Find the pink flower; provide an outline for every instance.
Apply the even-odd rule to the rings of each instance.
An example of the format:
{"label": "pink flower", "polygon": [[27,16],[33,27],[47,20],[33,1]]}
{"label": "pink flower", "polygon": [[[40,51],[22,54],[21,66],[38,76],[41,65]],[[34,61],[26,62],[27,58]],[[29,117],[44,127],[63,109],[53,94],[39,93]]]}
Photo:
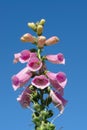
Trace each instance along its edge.
{"label": "pink flower", "polygon": [[60,72],[56,74],[56,78],[59,84],[64,88],[67,82],[66,74],[64,72]]}
{"label": "pink flower", "polygon": [[39,36],[38,39],[38,43],[37,44],[39,48],[43,48],[46,40],[46,37],[42,36]]}
{"label": "pink flower", "polygon": [[61,72],[57,73],[53,73],[48,71],[46,74],[50,81],[50,82],[54,88],[60,92],[62,95],[63,93],[63,89],[65,86],[67,82],[67,79],[65,73]]}
{"label": "pink flower", "polygon": [[12,77],[12,83],[14,90],[16,90],[21,87],[28,82],[32,75],[32,74],[28,68],[27,66],[26,68],[25,68],[22,70],[17,74],[13,76]]}
{"label": "pink flower", "polygon": [[22,42],[29,42],[34,43],[35,41],[35,39],[31,34],[27,33],[25,34],[20,38]]}
{"label": "pink flower", "polygon": [[30,57],[31,52],[28,50],[23,50],[21,53],[21,55],[19,59],[20,62],[23,63],[28,62],[28,61]]}
{"label": "pink flower", "polygon": [[19,101],[23,108],[24,107],[25,108],[29,106],[30,104],[30,96],[31,92],[28,86],[22,93],[23,94],[19,95],[19,98],[18,96],[17,101]]}
{"label": "pink flower", "polygon": [[58,42],[59,42],[59,38],[55,36],[52,36],[52,37],[46,40],[45,45],[47,46],[55,44]]}
{"label": "pink flower", "polygon": [[66,106],[67,101],[68,100],[66,100],[58,93],[52,90],[50,92],[50,96],[52,99],[52,101],[60,111],[60,113],[63,113],[64,109],[65,104]]}
{"label": "pink flower", "polygon": [[14,54],[14,63],[17,63],[19,60],[21,63],[25,63],[29,61],[30,57],[32,57],[36,56],[36,53],[31,52],[28,50],[24,50],[19,53]]}
{"label": "pink flower", "polygon": [[30,53],[32,53],[28,50],[24,50],[19,53],[14,54],[14,60],[16,64],[19,60],[21,63],[29,62],[28,61],[30,57]]}
{"label": "pink flower", "polygon": [[46,76],[45,75],[41,75],[39,76],[35,76],[32,81],[32,85],[33,85],[38,88],[41,89],[43,89],[49,86],[50,84],[50,83]]}
{"label": "pink flower", "polygon": [[40,70],[42,66],[42,62],[35,56],[36,57],[31,57],[27,65],[27,67],[28,67],[30,71],[34,72]]}
{"label": "pink flower", "polygon": [[61,53],[56,54],[58,55],[47,55],[46,58],[47,60],[53,63],[58,64],[65,64],[65,59],[63,54]]}

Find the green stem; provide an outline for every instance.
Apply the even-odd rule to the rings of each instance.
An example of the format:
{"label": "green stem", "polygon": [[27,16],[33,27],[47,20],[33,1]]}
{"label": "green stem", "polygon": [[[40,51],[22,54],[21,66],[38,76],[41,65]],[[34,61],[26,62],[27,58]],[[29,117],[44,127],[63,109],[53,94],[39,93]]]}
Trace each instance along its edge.
{"label": "green stem", "polygon": [[[32,120],[35,125],[35,130],[55,130],[55,128],[54,123],[53,125],[50,121],[49,123],[48,117],[49,118],[53,116],[53,111],[48,109],[51,102],[50,98],[49,97],[49,93],[48,88],[46,89],[42,89],[44,90],[39,89],[35,90],[37,91],[36,96],[34,93],[33,97],[34,109],[35,111],[32,115]],[[39,59],[42,60],[41,54],[41,50],[39,47],[37,50],[37,54]],[[39,74],[41,74],[44,72],[39,72]],[[44,94],[48,95],[47,96],[46,98]]]}
{"label": "green stem", "polygon": [[41,60],[41,50],[42,49],[38,48],[37,53],[39,59]]}

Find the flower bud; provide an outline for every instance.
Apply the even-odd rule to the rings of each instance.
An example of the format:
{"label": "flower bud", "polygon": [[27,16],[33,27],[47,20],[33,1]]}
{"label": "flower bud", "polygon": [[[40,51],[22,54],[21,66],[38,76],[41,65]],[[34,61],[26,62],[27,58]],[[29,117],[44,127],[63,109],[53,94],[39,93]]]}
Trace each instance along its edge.
{"label": "flower bud", "polygon": [[36,31],[36,27],[35,23],[31,22],[33,23],[28,23],[28,26],[35,31]]}
{"label": "flower bud", "polygon": [[34,108],[36,111],[40,111],[41,110],[41,106],[37,103],[34,104]]}
{"label": "flower bud", "polygon": [[50,130],[55,130],[55,125],[51,123],[48,122],[47,125],[47,129]]}
{"label": "flower bud", "polygon": [[51,88],[50,90],[50,86],[49,86],[45,89],[45,93],[48,93],[49,95]]}
{"label": "flower bud", "polygon": [[43,25],[45,24],[45,19],[41,19],[40,23],[38,24]]}
{"label": "flower bud", "polygon": [[37,102],[39,97],[39,93],[36,91],[34,91],[31,97],[32,97],[32,100]]}
{"label": "flower bud", "polygon": [[33,118],[33,122],[39,122],[39,117],[34,116],[36,117]]}
{"label": "flower bud", "polygon": [[32,91],[34,91],[36,88],[34,86],[30,85],[29,89]]}
{"label": "flower bud", "polygon": [[40,35],[42,34],[43,30],[43,26],[39,24],[37,27],[37,34]]}
{"label": "flower bud", "polygon": [[48,130],[47,125],[47,123],[42,122],[41,126],[40,124],[40,129],[38,130]]}
{"label": "flower bud", "polygon": [[42,110],[40,114],[40,117],[44,120],[48,118],[48,113],[49,115],[48,111]]}
{"label": "flower bud", "polygon": [[39,48],[43,48],[46,40],[46,37],[42,36],[39,36],[38,39],[38,43],[37,44]]}
{"label": "flower bud", "polygon": [[31,34],[27,33],[23,35],[20,39],[22,42],[30,42],[34,43],[35,41],[35,39]]}
{"label": "flower bud", "polygon": [[35,113],[32,114],[32,118],[33,120],[32,121],[38,126],[40,126],[41,121],[40,123],[40,117],[35,115]]}
{"label": "flower bud", "polygon": [[58,42],[59,42],[59,38],[55,36],[52,37],[46,40],[45,45],[47,46],[55,44]]}

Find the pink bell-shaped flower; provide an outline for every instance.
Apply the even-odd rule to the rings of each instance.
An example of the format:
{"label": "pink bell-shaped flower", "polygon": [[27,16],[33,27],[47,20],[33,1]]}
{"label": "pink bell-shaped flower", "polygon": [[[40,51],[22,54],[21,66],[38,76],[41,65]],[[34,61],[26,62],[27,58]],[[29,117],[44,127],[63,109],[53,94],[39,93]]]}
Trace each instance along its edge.
{"label": "pink bell-shaped flower", "polygon": [[53,63],[58,64],[65,64],[65,59],[63,54],[61,53],[56,54],[58,55],[47,55],[46,58],[47,60]]}
{"label": "pink bell-shaped flower", "polygon": [[50,96],[52,99],[52,101],[54,104],[59,110],[61,114],[62,114],[64,110],[64,106],[65,106],[67,102],[68,101],[64,99],[60,94],[55,91],[51,90],[50,92]]}
{"label": "pink bell-shaped flower", "polygon": [[30,71],[35,72],[41,69],[42,65],[42,62],[35,56],[36,57],[31,57],[27,65],[27,67],[28,67]]}
{"label": "pink bell-shaped flower", "polygon": [[19,53],[14,54],[14,63],[17,63],[19,60],[21,63],[25,63],[29,61],[30,57],[32,57],[36,56],[36,53],[32,52],[31,52],[28,50],[24,50]]}
{"label": "pink bell-shaped flower", "polygon": [[21,93],[22,94],[18,96],[20,97],[17,98],[18,103],[19,101],[22,106],[23,107],[25,108],[29,106],[30,104],[30,99],[31,89],[30,91],[29,87],[25,87],[27,88]]}
{"label": "pink bell-shaped flower", "polygon": [[36,87],[40,89],[44,89],[50,85],[49,79],[44,75],[39,75],[41,76],[35,76],[32,81],[32,85],[34,85]]}
{"label": "pink bell-shaped flower", "polygon": [[54,88],[60,92],[62,96],[63,93],[63,90],[67,82],[67,79],[65,73],[61,72],[57,73],[53,73],[48,71],[46,74],[50,81],[50,82]]}
{"label": "pink bell-shaped flower", "polygon": [[17,74],[13,76],[12,77],[12,85],[14,89],[15,90],[16,90],[21,87],[28,82],[32,75],[32,74],[29,69],[30,68],[26,67]]}

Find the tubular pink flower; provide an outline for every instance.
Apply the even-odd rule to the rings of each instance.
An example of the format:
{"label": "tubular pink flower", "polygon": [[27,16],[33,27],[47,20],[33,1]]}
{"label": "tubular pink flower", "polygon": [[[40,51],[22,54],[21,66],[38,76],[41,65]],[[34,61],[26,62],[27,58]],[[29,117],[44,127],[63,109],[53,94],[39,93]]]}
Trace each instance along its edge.
{"label": "tubular pink flower", "polygon": [[39,36],[38,39],[38,43],[37,44],[39,48],[43,48],[46,40],[46,37],[42,36]]}
{"label": "tubular pink flower", "polygon": [[46,58],[47,60],[53,63],[58,64],[65,64],[65,59],[63,54],[61,53],[56,54],[58,55],[47,55]]}
{"label": "tubular pink flower", "polygon": [[57,108],[59,109],[60,113],[63,113],[65,105],[66,105],[67,101],[67,100],[64,99],[60,94],[55,91],[51,90],[50,92],[50,96],[52,99],[52,101]]}
{"label": "tubular pink flower", "polygon": [[41,75],[39,76],[35,76],[33,79],[31,84],[35,86],[36,88],[43,89],[49,86],[50,84],[49,80],[45,75]]}
{"label": "tubular pink flower", "polygon": [[[64,73],[62,72],[57,73],[53,73],[48,71],[46,74],[50,81],[50,82],[54,88],[60,92],[62,96],[63,92],[63,89],[65,86],[67,82],[67,80]],[[62,73],[62,74],[61,75],[61,73]],[[65,80],[62,80],[63,79]]]}
{"label": "tubular pink flower", "polygon": [[35,39],[31,34],[27,33],[25,34],[20,38],[22,42],[29,42],[34,43],[35,41]]}
{"label": "tubular pink flower", "polygon": [[52,37],[46,40],[45,45],[47,46],[55,44],[58,42],[59,42],[59,38],[55,36],[52,36]]}
{"label": "tubular pink flower", "polygon": [[66,86],[67,80],[66,74],[63,72],[59,72],[56,74],[56,78],[58,82],[60,85],[61,86],[64,88]]}
{"label": "tubular pink flower", "polygon": [[30,96],[31,92],[28,86],[22,93],[23,94],[19,95],[19,97],[17,99],[18,102],[21,102],[19,103],[23,106],[21,107],[27,108],[30,104]]}
{"label": "tubular pink flower", "polygon": [[15,90],[16,90],[21,87],[28,82],[32,75],[32,74],[27,66],[26,68],[25,68],[22,70],[17,74],[13,76],[12,77],[12,85],[14,89]]}
{"label": "tubular pink flower", "polygon": [[23,63],[28,62],[28,61],[30,57],[31,52],[28,50],[23,50],[21,53],[21,55],[19,59],[20,62]]}
{"label": "tubular pink flower", "polygon": [[36,56],[34,57],[35,56],[31,57],[27,65],[27,66],[29,69],[29,70],[34,72],[40,70],[42,66],[42,63]]}
{"label": "tubular pink flower", "polygon": [[24,50],[19,53],[14,54],[14,63],[16,63],[20,61],[21,63],[25,63],[29,61],[30,57],[32,57],[36,56],[36,53],[31,52],[28,50]]}

